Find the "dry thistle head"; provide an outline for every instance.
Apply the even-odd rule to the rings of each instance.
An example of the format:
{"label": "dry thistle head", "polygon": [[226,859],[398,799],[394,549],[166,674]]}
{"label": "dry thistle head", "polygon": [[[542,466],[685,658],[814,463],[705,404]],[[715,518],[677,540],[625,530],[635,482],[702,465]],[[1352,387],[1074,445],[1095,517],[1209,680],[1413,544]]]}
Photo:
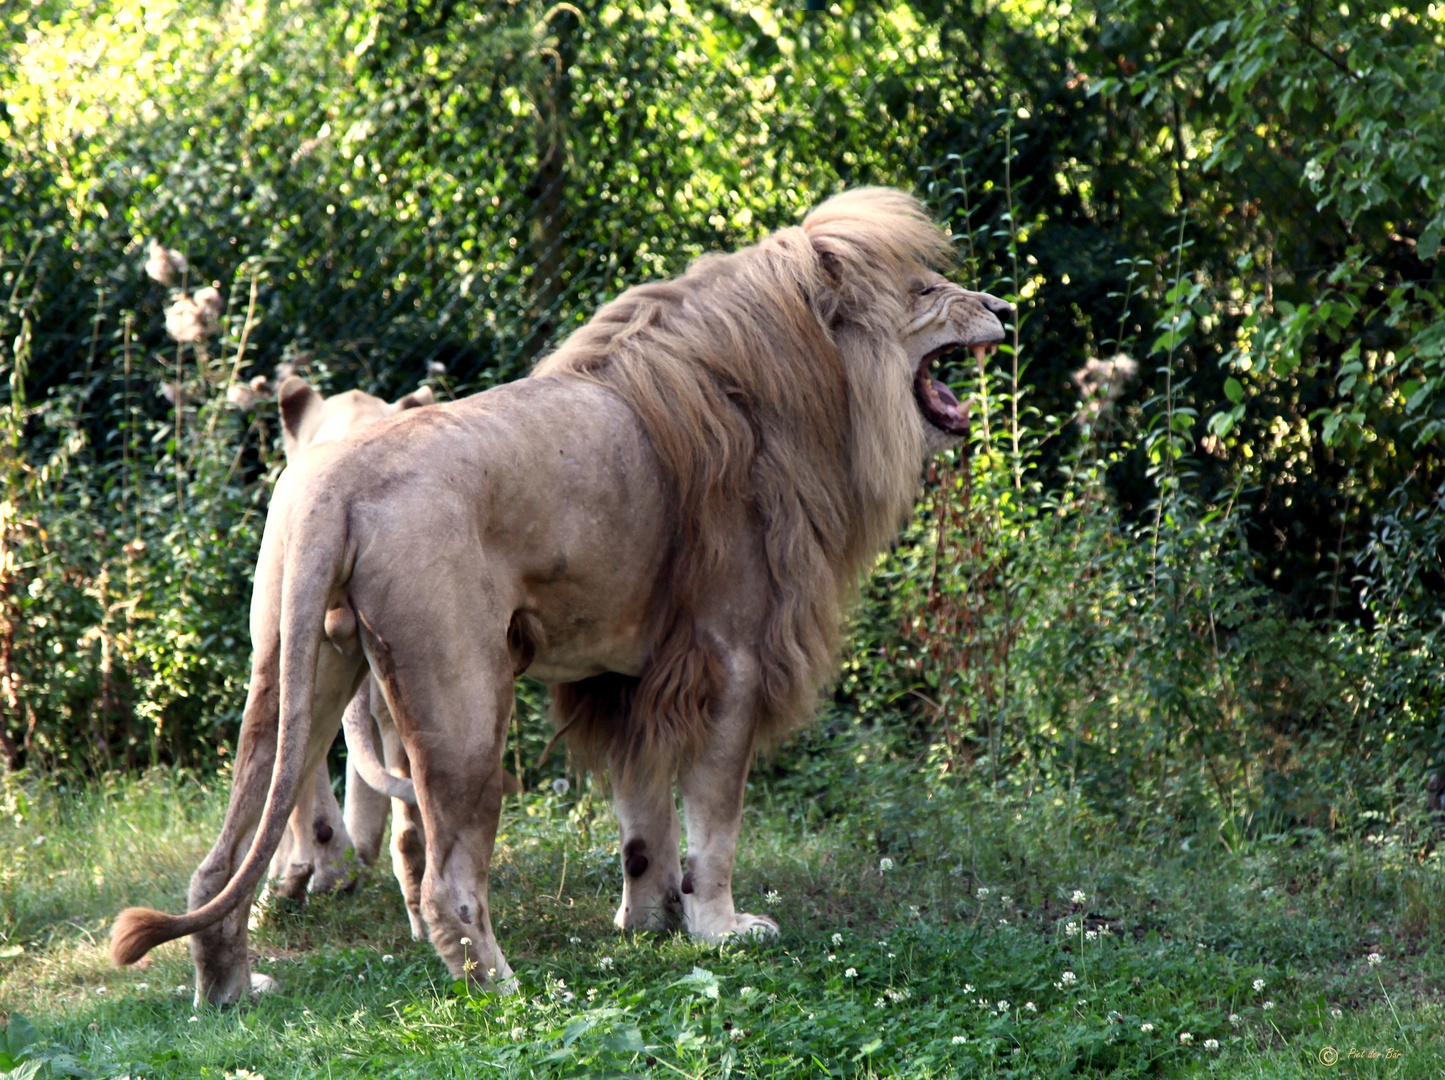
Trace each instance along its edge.
{"label": "dry thistle head", "polygon": [[168,334],[177,342],[188,343],[198,342],[216,333],[224,306],[219,290],[214,287],[206,287],[189,296],[182,294],[165,310],[165,323]]}
{"label": "dry thistle head", "polygon": [[1071,379],[1079,390],[1080,406],[1079,414],[1081,418],[1094,418],[1113,405],[1122,394],[1127,383],[1137,374],[1138,366],[1135,360],[1122,352],[1109,359],[1089,358],[1083,367],[1071,374]]}
{"label": "dry thistle head", "polygon": [[174,406],[184,407],[190,401],[190,396],[179,383],[172,381],[165,381],[158,386],[158,393]]}
{"label": "dry thistle head", "polygon": [[165,248],[158,240],[152,239],[147,247],[147,259],[145,265],[145,274],[160,284],[167,286],[171,285],[178,274],[184,273],[188,265],[185,256],[177,250]]}
{"label": "dry thistle head", "polygon": [[252,408],[264,399],[250,384],[238,383],[229,387],[227,391],[227,399],[230,404],[242,410],[248,410]]}

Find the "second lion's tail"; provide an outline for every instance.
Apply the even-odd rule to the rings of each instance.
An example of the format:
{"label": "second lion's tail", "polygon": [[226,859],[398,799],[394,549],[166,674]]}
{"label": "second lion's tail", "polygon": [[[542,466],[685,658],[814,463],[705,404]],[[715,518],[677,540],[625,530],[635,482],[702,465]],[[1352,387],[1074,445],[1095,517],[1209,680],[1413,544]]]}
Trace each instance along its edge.
{"label": "second lion's tail", "polygon": [[[328,597],[341,575],[346,542],[344,515],[334,529],[322,529],[336,539],[334,543],[317,543],[311,538],[284,537],[283,569],[277,630],[279,637],[279,702],[276,754],[262,816],[246,857],[222,890],[202,906],[181,916],[144,908],[129,908],[121,912],[112,927],[110,953],[116,966],[131,965],[160,943],[198,932],[221,920],[244,900],[248,901],[267,869],[287,823],[294,804],[309,742],[317,663]],[[308,515],[308,526],[316,522],[316,514]]]}

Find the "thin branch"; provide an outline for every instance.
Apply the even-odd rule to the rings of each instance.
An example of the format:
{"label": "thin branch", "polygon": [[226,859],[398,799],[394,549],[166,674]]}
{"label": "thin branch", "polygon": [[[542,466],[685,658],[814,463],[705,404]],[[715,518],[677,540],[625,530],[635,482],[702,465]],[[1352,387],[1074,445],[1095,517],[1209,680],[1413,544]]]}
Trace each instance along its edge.
{"label": "thin branch", "polygon": [[1297,19],[1289,24],[1290,31],[1301,42],[1318,53],[1352,78],[1360,81],[1363,77],[1352,70],[1344,60],[1329,51],[1313,39],[1308,30],[1300,25]]}

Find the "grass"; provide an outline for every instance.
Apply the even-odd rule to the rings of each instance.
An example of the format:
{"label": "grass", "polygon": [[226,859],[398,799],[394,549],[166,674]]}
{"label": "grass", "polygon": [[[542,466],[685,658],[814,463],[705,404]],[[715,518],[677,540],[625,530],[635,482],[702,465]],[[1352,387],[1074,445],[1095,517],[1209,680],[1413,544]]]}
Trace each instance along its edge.
{"label": "grass", "polygon": [[[610,926],[621,875],[610,816],[591,789],[561,797],[546,788],[509,803],[492,881],[497,932],[522,982],[522,993],[506,1000],[454,986],[429,946],[410,942],[401,900],[387,873],[368,873],[353,894],[313,898],[302,911],[265,911],[253,936],[257,969],[277,977],[282,991],[232,1011],[193,1008],[185,943],[162,946],[144,969],[109,969],[103,947],[110,917],[128,902],[180,909],[188,876],[215,833],[226,785],[169,773],[64,786],[9,778],[0,787],[0,1010],[8,1018],[0,1075],[127,1077],[825,1076],[1440,1076],[1445,1060],[1439,865],[1426,843],[1396,827],[1353,839],[1316,833],[1256,837],[1227,848],[1212,834],[1159,814],[1108,815],[1060,792],[1002,796],[966,781],[939,780],[860,742],[763,771],[753,783],[736,888],[740,906],[777,916],[784,934],[775,944],[707,948],[683,938],[624,937]],[[1328,1046],[1341,1055],[1334,1066],[1320,1064]]]}

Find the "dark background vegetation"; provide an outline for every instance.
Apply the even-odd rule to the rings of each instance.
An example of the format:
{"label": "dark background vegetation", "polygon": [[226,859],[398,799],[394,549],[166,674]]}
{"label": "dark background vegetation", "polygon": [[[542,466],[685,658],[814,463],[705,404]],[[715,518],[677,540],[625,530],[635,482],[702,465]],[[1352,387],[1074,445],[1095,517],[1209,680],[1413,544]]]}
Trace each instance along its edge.
{"label": "dark background vegetation", "polygon": [[[536,357],[628,284],[680,271],[695,255],[748,243],[850,184],[897,184],[921,194],[957,237],[961,280],[1018,301],[1018,332],[987,369],[950,373],[978,398],[973,452],[932,469],[918,519],[874,574],[824,723],[773,768],[825,800],[812,755],[841,728],[873,727],[901,761],[1025,787],[1061,781],[1097,799],[1200,814],[1224,835],[1285,824],[1327,825],[1416,798],[1445,738],[1443,520],[1445,347],[1439,245],[1445,222],[1445,74],[1438,9],[1420,1],[1339,5],[1119,0],[851,4],[808,15],[716,3],[659,5],[426,2],[39,3],[6,5],[0,82],[0,723],[4,768],[105,770],[174,762],[212,769],[233,739],[244,694],[250,573],[280,452],[272,404],[236,405],[240,386],[291,363],[327,393],[356,386],[391,398],[429,382],[446,398],[523,375]],[[214,283],[226,304],[215,335],[184,345],[166,335],[163,311],[180,296]],[[1139,368],[1116,402],[1084,412],[1074,372],[1123,353]],[[190,269],[166,288],[142,272],[151,239],[184,253]],[[524,761],[546,741],[537,687],[524,688]]]}

